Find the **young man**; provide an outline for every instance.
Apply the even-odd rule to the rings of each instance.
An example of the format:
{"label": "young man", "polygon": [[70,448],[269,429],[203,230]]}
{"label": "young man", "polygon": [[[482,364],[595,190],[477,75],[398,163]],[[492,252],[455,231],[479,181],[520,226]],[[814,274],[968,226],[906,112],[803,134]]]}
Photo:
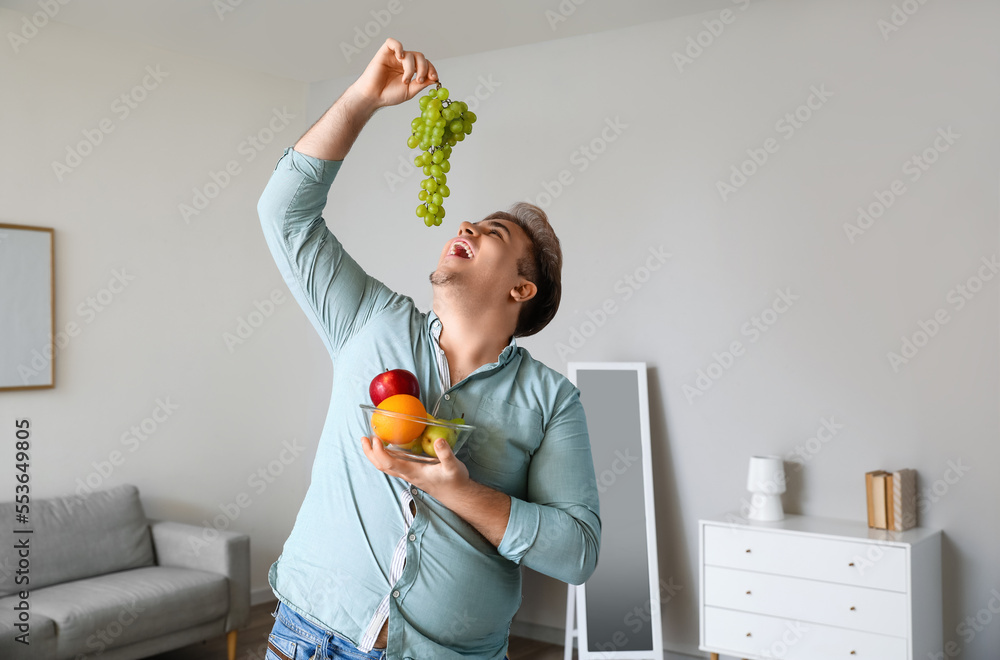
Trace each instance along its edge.
{"label": "young man", "polygon": [[[504,658],[510,623],[521,601],[520,564],[575,585],[587,580],[596,566],[600,541],[598,497],[586,423],[578,392],[564,377],[531,358],[513,339],[540,331],[554,315],[560,299],[561,251],[543,211],[524,203],[475,223],[462,222],[457,237],[445,244],[433,275],[433,312],[419,313],[409,297],[399,295],[365,273],[330,232],[321,214],[333,179],[364,124],[378,108],[405,102],[438,79],[435,68],[420,52],[405,51],[399,41],[388,39],[360,77],[278,163],[258,206],[267,243],[287,284],[323,340],[335,364],[330,407],[314,463],[311,483],[283,552],[269,570],[269,582],[280,601],[267,657],[298,659],[337,657],[433,660]],[[441,463],[430,465],[401,460],[364,436],[367,424],[359,405],[367,400],[367,384],[374,375],[398,367],[416,374],[425,406],[438,418],[464,418],[478,428],[456,456],[442,439],[435,447]]]}

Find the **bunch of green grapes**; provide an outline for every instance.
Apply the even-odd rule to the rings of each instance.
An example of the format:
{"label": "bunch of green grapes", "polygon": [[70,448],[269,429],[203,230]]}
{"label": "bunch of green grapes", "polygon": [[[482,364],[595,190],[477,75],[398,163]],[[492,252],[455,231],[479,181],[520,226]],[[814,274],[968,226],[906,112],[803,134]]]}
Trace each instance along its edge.
{"label": "bunch of green grapes", "polygon": [[422,114],[411,122],[412,133],[406,144],[411,148],[418,148],[423,152],[415,157],[414,163],[428,178],[421,181],[421,190],[418,194],[419,204],[416,209],[416,216],[423,218],[426,226],[440,225],[445,215],[443,200],[451,194],[447,182],[447,174],[450,170],[449,159],[454,146],[472,132],[473,124],[477,118],[465,102],[449,100],[449,91],[439,84],[418,101]]}

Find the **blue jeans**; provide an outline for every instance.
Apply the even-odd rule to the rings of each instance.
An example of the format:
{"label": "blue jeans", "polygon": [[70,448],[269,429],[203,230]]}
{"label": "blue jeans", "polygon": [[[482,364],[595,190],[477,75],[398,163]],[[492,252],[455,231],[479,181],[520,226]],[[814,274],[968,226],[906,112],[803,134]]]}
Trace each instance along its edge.
{"label": "blue jeans", "polygon": [[265,660],[385,660],[385,649],[374,649],[368,653],[362,652],[347,640],[333,632],[320,627],[302,617],[280,602],[274,613],[275,623],[269,636]]}
{"label": "blue jeans", "polygon": [[297,614],[280,601],[274,614],[275,622],[268,639],[268,646],[265,656],[266,660],[332,660],[340,659],[355,660],[382,660],[385,656],[385,649],[374,649],[368,653],[362,652],[347,640],[333,632],[320,627]]}

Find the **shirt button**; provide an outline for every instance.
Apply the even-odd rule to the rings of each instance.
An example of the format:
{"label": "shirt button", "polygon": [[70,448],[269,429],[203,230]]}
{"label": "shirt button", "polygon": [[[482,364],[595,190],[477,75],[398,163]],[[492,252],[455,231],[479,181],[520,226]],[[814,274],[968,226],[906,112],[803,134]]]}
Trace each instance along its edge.
{"label": "shirt button", "polygon": [[445,394],[444,397],[445,400],[450,400],[450,394]]}
{"label": "shirt button", "polygon": [[412,495],[416,496],[418,493],[417,487],[416,489],[415,487],[411,489],[411,491]]}
{"label": "shirt button", "polygon": [[400,593],[398,590],[394,590],[396,591],[393,591],[392,596],[394,598],[399,598]]}
{"label": "shirt button", "polygon": [[416,538],[415,534],[410,534],[408,538],[412,542],[416,540]]}

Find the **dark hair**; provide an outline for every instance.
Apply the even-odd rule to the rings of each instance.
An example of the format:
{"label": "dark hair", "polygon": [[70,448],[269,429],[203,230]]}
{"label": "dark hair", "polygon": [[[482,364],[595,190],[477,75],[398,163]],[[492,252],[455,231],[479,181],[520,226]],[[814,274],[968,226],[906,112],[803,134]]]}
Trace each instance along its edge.
{"label": "dark hair", "polygon": [[514,335],[516,337],[533,335],[543,329],[555,316],[561,300],[561,277],[562,255],[560,243],[543,210],[531,203],[517,202],[506,212],[497,212],[488,217],[507,220],[519,226],[525,233],[529,241],[528,253],[518,260],[518,274],[535,284],[537,288],[536,296],[522,305]]}

